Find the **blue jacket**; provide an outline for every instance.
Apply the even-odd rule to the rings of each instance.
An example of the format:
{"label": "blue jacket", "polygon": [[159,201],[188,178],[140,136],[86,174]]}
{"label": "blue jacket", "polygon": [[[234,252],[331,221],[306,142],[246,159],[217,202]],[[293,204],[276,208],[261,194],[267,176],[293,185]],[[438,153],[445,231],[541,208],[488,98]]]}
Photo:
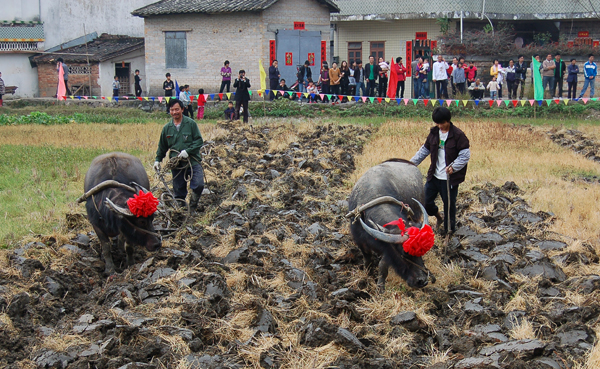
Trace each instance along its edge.
{"label": "blue jacket", "polygon": [[595,79],[596,74],[597,76],[597,66],[595,62],[591,62],[591,64],[589,61],[584,64],[584,75],[586,78],[591,77],[595,77],[593,78],[591,79]]}

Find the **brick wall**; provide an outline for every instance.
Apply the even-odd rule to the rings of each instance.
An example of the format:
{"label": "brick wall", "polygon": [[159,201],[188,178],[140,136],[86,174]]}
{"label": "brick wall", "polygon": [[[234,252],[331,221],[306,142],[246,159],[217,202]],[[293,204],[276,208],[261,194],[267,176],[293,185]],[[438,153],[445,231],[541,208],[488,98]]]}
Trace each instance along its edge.
{"label": "brick wall", "polygon": [[[58,75],[56,68],[56,64],[52,63],[48,64],[38,64],[38,77],[40,97],[51,97],[55,96],[57,91]],[[76,92],[72,88],[72,86],[83,85],[89,85],[89,78],[87,74],[70,74],[69,76],[68,85],[72,92]],[[92,94],[96,95],[100,93],[100,86],[98,85],[99,75],[99,71],[98,64],[91,64]],[[78,65],[85,66],[88,64],[81,64],[71,63],[70,66],[74,66]]]}
{"label": "brick wall", "polygon": [[[276,29],[293,29],[293,21],[304,21],[308,30],[322,30],[323,40],[329,41],[329,9],[314,0],[281,0],[262,12],[254,12],[206,15],[202,14],[174,15],[145,18],[146,62],[146,76],[149,86],[149,95],[158,96],[163,94],[162,84],[168,71],[180,84],[190,84],[192,93],[197,93],[198,88],[203,88],[206,93],[218,92],[221,82],[220,70],[225,60],[229,60],[234,76],[243,68],[252,84],[252,90],[260,89],[259,72],[259,59],[263,60],[263,66],[267,71],[269,60],[269,40],[275,38]],[[165,31],[176,31],[185,29],[187,41],[187,68],[167,69],[165,65]]]}

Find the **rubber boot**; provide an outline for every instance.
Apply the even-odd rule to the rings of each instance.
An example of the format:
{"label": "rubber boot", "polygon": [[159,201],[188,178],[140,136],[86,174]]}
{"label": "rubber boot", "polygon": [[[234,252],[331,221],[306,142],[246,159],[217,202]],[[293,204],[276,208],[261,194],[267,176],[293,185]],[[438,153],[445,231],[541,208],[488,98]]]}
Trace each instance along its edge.
{"label": "rubber boot", "polygon": [[193,212],[194,211],[197,209],[200,197],[200,194],[195,193],[197,192],[192,192],[190,200],[190,208]]}

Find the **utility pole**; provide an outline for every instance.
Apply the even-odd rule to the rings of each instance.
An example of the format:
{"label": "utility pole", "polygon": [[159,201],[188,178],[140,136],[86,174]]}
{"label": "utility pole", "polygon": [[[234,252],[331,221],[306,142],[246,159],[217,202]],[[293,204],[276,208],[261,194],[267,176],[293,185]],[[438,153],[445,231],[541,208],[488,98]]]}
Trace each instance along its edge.
{"label": "utility pole", "polygon": [[93,95],[92,90],[92,89],[91,68],[89,60],[88,45],[88,41],[86,35],[85,23],[84,25],[83,23],[84,38],[86,49],[86,56],[88,68],[88,72],[89,90],[89,95],[91,96]]}

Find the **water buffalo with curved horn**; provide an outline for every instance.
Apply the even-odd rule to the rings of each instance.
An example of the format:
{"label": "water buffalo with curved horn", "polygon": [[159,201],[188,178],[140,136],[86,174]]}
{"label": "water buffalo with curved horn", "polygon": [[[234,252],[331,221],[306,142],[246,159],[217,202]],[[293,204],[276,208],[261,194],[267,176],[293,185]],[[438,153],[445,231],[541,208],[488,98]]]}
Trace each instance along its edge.
{"label": "water buffalo with curved horn", "polygon": [[[354,241],[363,253],[367,270],[374,272],[373,254],[380,255],[378,286],[383,292],[390,265],[411,287],[422,288],[428,284],[429,271],[425,268],[422,257],[433,245],[433,233],[429,227],[427,214],[422,204],[424,197],[423,177],[415,165],[403,159],[391,159],[369,169],[356,183],[349,197],[349,213],[347,217],[351,219],[350,228]],[[415,242],[420,243],[424,248],[414,251]],[[404,227],[408,228],[408,232],[403,231]]]}
{"label": "water buffalo with curved horn", "polygon": [[88,217],[102,245],[102,252],[105,263],[105,273],[111,275],[115,273],[115,267],[111,253],[111,238],[118,237],[118,245],[125,248],[128,267],[133,264],[133,245],[144,246],[149,251],[154,251],[161,247],[160,235],[154,232],[153,220],[158,201],[147,189],[149,185],[149,179],[140,159],[126,153],[114,152],[95,157],[85,177],[84,186],[85,194],[79,198],[78,202],[86,201],[86,209]]}

